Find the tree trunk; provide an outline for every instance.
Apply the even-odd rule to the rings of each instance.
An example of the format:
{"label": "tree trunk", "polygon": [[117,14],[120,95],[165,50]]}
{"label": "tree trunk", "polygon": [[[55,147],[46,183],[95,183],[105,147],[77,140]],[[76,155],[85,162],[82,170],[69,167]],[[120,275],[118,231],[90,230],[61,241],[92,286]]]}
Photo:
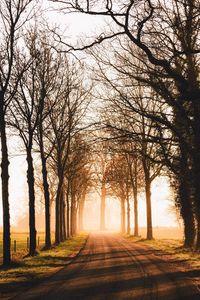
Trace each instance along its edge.
{"label": "tree trunk", "polygon": [[71,227],[70,225],[71,229],[71,236],[74,236],[75,234],[75,208],[76,210],[75,205],[75,200],[72,195],[71,210],[71,215],[70,213],[71,221]]}
{"label": "tree trunk", "polygon": [[200,250],[200,210],[199,212],[200,209],[198,208],[197,224],[197,234],[196,249],[199,250]]}
{"label": "tree trunk", "polygon": [[0,125],[1,147],[1,164],[2,192],[2,197],[3,219],[3,265],[5,266],[9,266],[11,262],[10,238],[10,220],[9,199],[9,169],[8,151],[7,147],[6,128],[5,120],[4,103],[4,94],[1,90],[0,93]]}
{"label": "tree trunk", "polygon": [[121,209],[121,232],[124,233],[125,233],[125,199],[123,198],[120,199]]}
{"label": "tree trunk", "polygon": [[77,233],[77,209],[75,206],[74,213],[74,235],[78,234]]}
{"label": "tree trunk", "polygon": [[137,196],[138,190],[138,182],[137,178],[138,174],[138,161],[136,157],[134,160],[134,166],[133,164],[134,170],[134,175],[133,177],[132,165],[129,164],[130,175],[132,187],[134,199],[134,236],[137,237],[138,237],[139,233],[138,226],[138,194]]}
{"label": "tree trunk", "polygon": [[76,235],[76,231],[77,227],[76,224],[77,220],[76,215],[76,209],[75,205],[72,205],[71,208],[71,236],[75,236]]}
{"label": "tree trunk", "polygon": [[102,183],[101,194],[101,199],[100,214],[100,230],[105,230],[105,206],[106,192],[105,183]]}
{"label": "tree trunk", "polygon": [[83,231],[83,216],[84,210],[85,200],[85,196],[84,194],[79,204],[79,231]]}
{"label": "tree trunk", "polygon": [[[66,228],[66,208],[65,197],[64,197],[63,198],[63,204],[62,217],[62,221],[63,231],[62,229],[63,235],[63,240],[65,241],[67,239]],[[64,196],[64,193],[63,195]]]}
{"label": "tree trunk", "polygon": [[43,184],[44,191],[45,205],[45,249],[50,249],[51,247],[51,220],[50,207],[50,203],[49,186],[47,176],[46,161],[45,159],[44,165],[42,162],[42,166]]}
{"label": "tree trunk", "polygon": [[153,235],[152,220],[152,216],[151,199],[151,182],[149,178],[145,178],[145,188],[146,202],[146,206],[147,222],[147,234],[146,236],[147,240],[151,240],[153,239]]}
{"label": "tree trunk", "polygon": [[63,242],[64,240],[63,224],[63,206],[64,202],[63,197],[63,187],[62,190],[60,194],[60,203],[59,201],[60,205],[60,220],[59,222],[60,226],[60,241]]}
{"label": "tree trunk", "polygon": [[138,219],[138,204],[137,191],[135,188],[134,193],[134,236],[137,237],[139,236]]}
{"label": "tree trunk", "polygon": [[66,219],[67,225],[67,236],[69,239],[70,235],[70,210],[69,195],[69,184],[67,184],[66,200],[66,204],[67,210],[66,215],[67,213],[67,221]]}
{"label": "tree trunk", "polygon": [[[195,234],[196,229],[195,228],[195,222],[193,212],[192,213],[189,209],[186,217],[183,219],[184,229],[184,247],[187,248],[192,248],[194,246]],[[182,215],[183,213],[183,209],[181,209],[182,211]]]}
{"label": "tree trunk", "polygon": [[[197,234],[196,249],[199,250],[200,250],[200,148],[200,144],[198,145],[196,145],[196,155],[194,155],[194,176],[193,174],[194,180],[194,198],[195,208],[195,212],[197,223]],[[200,131],[199,133],[195,133],[198,135],[198,134],[200,135]],[[199,140],[200,142],[200,137],[199,138],[198,142]],[[200,125],[199,128],[200,130]]]}
{"label": "tree trunk", "polygon": [[61,240],[61,233],[60,229],[61,217],[60,202],[61,202],[62,185],[62,180],[60,177],[59,180],[57,191],[56,197],[55,210],[55,244],[59,244]]}
{"label": "tree trunk", "polygon": [[189,174],[190,172],[188,168],[188,157],[187,152],[182,148],[184,147],[180,147],[181,152],[180,161],[180,173],[178,178],[179,182],[179,189],[178,194],[179,192],[180,209],[180,213],[183,220],[184,230],[184,247],[188,248],[192,248],[194,244],[195,236],[195,221],[191,196],[189,185],[192,181]]}
{"label": "tree trunk", "polygon": [[196,216],[197,224],[197,237],[196,246],[197,250],[200,250],[200,102],[199,104],[200,98],[200,90],[198,87],[198,82],[196,88],[195,86],[193,87],[195,92],[192,98],[192,94],[191,96],[193,101],[192,101],[194,113],[194,123],[193,125],[194,129],[193,133],[194,137],[193,148],[193,163],[192,167],[193,171],[194,194],[195,215]]}
{"label": "tree trunk", "polygon": [[[199,74],[196,67],[196,60],[193,54],[187,55],[188,70],[188,80],[190,89],[189,94],[190,104],[193,109],[193,138],[192,142],[193,146],[192,161],[192,166],[190,166],[193,172],[192,176],[193,186],[192,185],[193,191],[194,210],[195,214],[197,223],[197,230],[196,249],[200,251],[200,93],[199,78]],[[191,144],[191,136],[189,136],[189,141]],[[190,36],[192,32],[192,28],[190,28]],[[184,100],[185,95],[184,93],[183,98]],[[191,177],[189,181],[191,183]],[[191,46],[194,47],[194,44]],[[187,104],[188,106],[188,101]]]}
{"label": "tree trunk", "polygon": [[190,199],[189,198],[188,190],[187,185],[188,184],[182,177],[182,179],[179,186],[180,207],[180,212],[183,219],[184,231],[184,247],[189,248],[193,247],[195,238],[195,222],[194,215]]}
{"label": "tree trunk", "polygon": [[34,180],[34,173],[33,160],[31,151],[32,151],[31,147],[28,147],[27,150],[27,162],[28,166],[27,173],[27,179],[29,195],[29,226],[30,238],[29,255],[32,256],[36,255],[37,254],[36,247],[36,236],[35,217],[35,199]]}
{"label": "tree trunk", "polygon": [[126,199],[127,203],[127,234],[130,235],[130,204],[129,197],[128,194]]}
{"label": "tree trunk", "polygon": [[39,142],[40,152],[42,167],[43,187],[44,191],[45,209],[45,249],[50,249],[51,247],[51,226],[50,221],[51,223],[50,208],[50,199],[49,188],[47,172],[46,160],[44,152],[43,137],[43,133],[42,122],[39,123],[41,123],[39,128],[40,132]]}

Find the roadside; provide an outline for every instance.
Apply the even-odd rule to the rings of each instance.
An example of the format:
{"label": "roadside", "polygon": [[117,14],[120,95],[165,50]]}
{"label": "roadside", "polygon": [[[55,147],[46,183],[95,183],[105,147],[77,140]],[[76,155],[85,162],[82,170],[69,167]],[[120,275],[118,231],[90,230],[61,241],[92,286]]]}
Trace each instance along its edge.
{"label": "roadside", "polygon": [[86,245],[79,255],[67,266],[37,286],[33,287],[25,292],[17,294],[12,300],[54,300],[74,299],[78,300],[121,299],[129,299],[136,300],[141,299],[184,300],[199,300],[199,294],[192,281],[187,278],[187,272],[185,273],[166,260],[154,255],[158,251],[142,244],[124,238],[116,234],[106,232],[102,233],[91,233]]}
{"label": "roadside", "polygon": [[51,250],[44,251],[40,251],[38,256],[34,257],[29,257],[22,259],[16,259],[13,264],[11,268],[7,269],[0,267],[0,299],[5,300],[15,296],[15,294],[19,293],[26,289],[31,287],[36,284],[48,278],[70,263],[73,257],[75,257],[80,251],[86,242],[87,236],[86,234],[81,234],[62,243],[58,246],[52,247]]}
{"label": "roadside", "polygon": [[[11,253],[12,261],[18,261],[23,259],[23,257],[27,255],[29,251],[29,233],[27,232],[11,232],[11,240],[10,238],[11,246]],[[36,241],[36,249],[39,253],[44,246],[45,242],[45,233],[43,232],[37,232]],[[3,261],[3,234],[4,233],[0,232],[0,267]],[[52,244],[54,241],[55,240],[52,240]]]}
{"label": "roadside", "polygon": [[144,245],[152,250],[154,255],[166,261],[166,260],[174,266],[179,268],[183,272],[187,274],[188,278],[190,278],[198,288],[200,290],[200,251],[194,251],[190,249],[186,249],[182,247],[183,242],[179,239],[162,239],[148,240],[141,238],[136,238],[132,236],[125,236],[125,238],[136,243],[140,245]]}

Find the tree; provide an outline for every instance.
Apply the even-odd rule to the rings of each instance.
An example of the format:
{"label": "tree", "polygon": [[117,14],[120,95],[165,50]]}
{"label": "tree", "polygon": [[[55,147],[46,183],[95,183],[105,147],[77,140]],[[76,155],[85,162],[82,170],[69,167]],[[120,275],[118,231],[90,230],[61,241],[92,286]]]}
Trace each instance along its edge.
{"label": "tree", "polygon": [[[175,196],[177,204],[184,222],[184,233],[185,239],[184,243],[185,247],[192,247],[194,243],[195,233],[195,225],[193,209],[193,201],[191,193],[191,187],[188,179],[193,177],[191,171],[191,161],[188,154],[187,148],[184,141],[191,140],[190,133],[187,128],[187,139],[184,133],[185,120],[182,120],[181,115],[173,111],[165,101],[165,97],[169,100],[169,94],[162,82],[158,81],[155,71],[147,69],[145,59],[141,65],[142,55],[128,44],[123,53],[115,53],[115,60],[113,64],[106,56],[106,61],[99,57],[97,53],[94,54],[102,64],[110,65],[118,75],[111,81],[105,74],[101,77],[103,82],[104,78],[120,96],[115,102],[115,106],[118,107],[123,114],[124,118],[128,120],[127,109],[133,111],[136,115],[140,115],[141,118],[148,119],[156,130],[157,134],[151,134],[148,138],[148,143],[151,139],[158,149],[158,156],[152,160],[168,169],[168,175],[171,179],[172,172],[176,178],[177,186],[177,196]],[[132,100],[137,98],[130,90],[137,91],[143,90],[142,107],[139,101]],[[157,93],[152,93],[152,87],[157,90]],[[150,99],[152,101],[151,105],[146,106]],[[141,74],[145,74],[146,77],[140,78]],[[122,88],[120,87],[119,82],[123,80],[121,84]]]}
{"label": "tree", "polygon": [[106,206],[106,200],[107,190],[106,185],[107,175],[109,171],[109,162],[110,156],[107,150],[107,146],[106,143],[102,142],[99,136],[97,139],[99,139],[99,143],[97,145],[95,152],[95,159],[96,161],[94,166],[95,170],[96,180],[96,185],[99,192],[100,198],[100,230],[105,230],[106,228],[105,214]]}
{"label": "tree", "polygon": [[[160,173],[163,167],[163,162],[160,156],[160,145],[163,141],[160,136],[160,132],[154,120],[146,116],[146,112],[151,111],[152,115],[154,115],[163,110],[162,104],[158,103],[151,89],[133,81],[131,76],[127,71],[124,75],[120,68],[120,62],[119,59],[117,68],[111,71],[107,66],[113,66],[108,57],[104,58],[93,52],[93,57],[95,57],[98,63],[98,69],[95,73],[100,86],[99,90],[98,97],[104,99],[106,106],[104,109],[106,111],[103,123],[109,133],[108,138],[114,138],[121,141],[121,144],[125,144],[124,149],[126,149],[126,144],[129,143],[135,145],[137,152],[137,156],[139,157],[142,164],[144,177],[147,215],[147,239],[153,239],[152,220],[151,195],[151,186],[153,181]],[[132,182],[133,189],[137,190],[137,188],[133,181]],[[166,130],[163,128],[163,134],[166,135]],[[123,71],[123,64],[121,64],[121,67]],[[135,208],[137,212],[137,204]],[[137,218],[135,218],[136,222],[137,224]]]}
{"label": "tree", "polygon": [[80,195],[78,205],[79,226],[79,231],[82,231],[84,228],[84,217],[83,219],[85,203],[87,194],[91,191],[90,190],[93,186],[93,184],[91,176],[92,176],[91,169],[91,163],[89,160],[89,165],[82,170],[81,178],[82,180],[80,188]]}
{"label": "tree", "polygon": [[34,174],[33,153],[33,149],[34,137],[39,120],[40,110],[43,100],[41,93],[40,83],[37,76],[38,62],[37,58],[38,54],[36,47],[35,38],[35,34],[33,33],[28,36],[26,41],[27,53],[26,57],[22,56],[19,61],[20,63],[17,70],[16,77],[19,77],[18,72],[21,72],[20,67],[22,65],[29,65],[26,71],[22,75],[19,80],[19,86],[14,97],[13,101],[12,106],[9,107],[13,122],[10,124],[17,129],[22,140],[26,151],[27,169],[27,177],[29,200],[29,230],[30,238],[29,255],[33,256],[37,254],[36,247],[36,238],[35,215],[35,187],[34,185],[35,181]]}
{"label": "tree", "polygon": [[[191,171],[185,170],[192,179],[192,185],[189,189],[189,202],[191,207],[191,197],[194,201],[194,207],[197,224],[197,241],[196,248],[200,247],[200,189],[199,185],[200,177],[200,169],[199,165],[200,153],[200,106],[199,102],[200,94],[200,90],[198,77],[199,69],[199,64],[198,55],[200,51],[198,34],[199,30],[199,3],[195,0],[178,1],[172,0],[168,2],[145,0],[141,2],[129,1],[121,3],[114,1],[106,1],[100,4],[95,1],[69,1],[63,4],[65,8],[69,10],[87,14],[105,16],[113,22],[112,31],[104,30],[104,34],[97,38],[88,45],[80,45],[77,47],[69,47],[72,49],[85,49],[111,38],[118,36],[123,36],[142,53],[144,68],[151,76],[146,79],[146,71],[137,78],[140,82],[146,83],[152,86],[157,95],[162,96],[164,100],[169,106],[177,119],[181,121],[181,126],[175,122],[174,124],[162,115],[154,115],[154,119],[170,129],[174,133],[181,147],[188,154],[182,156],[184,161],[186,157],[191,163]],[[180,203],[184,204],[186,199],[182,199]]]}
{"label": "tree", "polygon": [[55,146],[51,154],[51,164],[54,169],[58,179],[58,184],[56,198],[56,221],[55,240],[57,244],[65,238],[62,236],[63,230],[63,221],[62,212],[64,202],[64,198],[65,175],[68,165],[68,161],[71,149],[71,142],[76,133],[82,130],[83,124],[81,125],[89,104],[90,100],[89,96],[91,87],[88,85],[84,87],[83,80],[83,66],[75,62],[71,62],[65,55],[62,59],[64,67],[62,74],[62,85],[60,89],[60,94],[54,108],[49,115],[51,123],[51,129],[50,127],[51,136],[48,141],[56,145]]}
{"label": "tree", "polygon": [[14,93],[15,94],[19,78],[15,82],[14,88],[10,87],[10,84],[13,78],[13,70],[15,65],[16,51],[16,47],[19,37],[19,33],[22,27],[31,16],[29,11],[27,15],[27,10],[33,1],[28,0],[26,1],[18,0],[14,1],[8,0],[2,0],[0,6],[0,14],[1,38],[2,41],[0,49],[1,53],[0,58],[0,83],[1,87],[0,92],[0,122],[1,144],[1,168],[2,172],[1,176],[2,180],[2,191],[3,213],[3,264],[7,266],[11,263],[10,246],[10,223],[9,200],[9,173],[8,168],[9,166],[8,151],[6,129],[6,121],[7,107],[11,104]]}
{"label": "tree", "polygon": [[43,31],[37,32],[37,29],[36,32],[33,32],[34,38],[34,52],[37,53],[35,60],[37,61],[37,67],[36,74],[39,87],[40,91],[40,104],[37,128],[36,141],[38,143],[42,166],[43,188],[44,197],[45,201],[45,249],[49,249],[51,246],[51,239],[50,216],[50,197],[47,165],[47,161],[52,152],[55,145],[52,143],[49,144],[48,139],[48,128],[52,126],[49,124],[50,120],[48,117],[50,112],[54,107],[58,98],[59,98],[60,88],[62,84],[62,77],[60,73],[61,69],[61,56],[53,50],[53,46],[51,46],[51,37],[47,32]]}
{"label": "tree", "polygon": [[[107,177],[107,182],[109,185],[111,191],[111,195],[115,195],[120,200],[121,212],[121,232],[124,233],[125,231],[125,220],[127,220],[127,226],[126,230],[127,234],[130,234],[130,203],[129,199],[131,183],[130,179],[130,175],[129,168],[127,164],[126,156],[124,152],[119,152],[121,153],[116,153],[112,155],[112,158],[110,162],[109,171]],[[126,211],[127,218],[125,217],[125,213]],[[125,207],[125,203],[126,205],[126,210]]]}
{"label": "tree", "polygon": [[139,152],[137,150],[137,144],[135,145],[131,143],[127,145],[127,143],[124,144],[123,149],[125,156],[129,171],[131,186],[132,186],[134,203],[134,236],[137,237],[139,236],[138,211],[138,194],[144,187],[144,173],[142,169],[142,163],[141,161]]}
{"label": "tree", "polygon": [[71,236],[74,236],[77,232],[78,219],[77,219],[79,211],[79,218],[80,224],[82,228],[83,214],[83,210],[85,198],[87,192],[90,187],[91,169],[91,164],[90,147],[87,141],[84,137],[84,130],[75,135],[72,141],[70,153],[66,170],[65,177],[69,186],[71,207],[70,213],[71,219]]}

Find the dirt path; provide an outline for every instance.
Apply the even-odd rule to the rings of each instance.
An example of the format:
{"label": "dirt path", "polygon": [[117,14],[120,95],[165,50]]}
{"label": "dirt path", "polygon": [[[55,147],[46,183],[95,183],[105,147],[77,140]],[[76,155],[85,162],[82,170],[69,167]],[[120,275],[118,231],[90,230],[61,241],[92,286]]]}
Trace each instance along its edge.
{"label": "dirt path", "polygon": [[91,234],[85,247],[80,254],[72,263],[52,277],[44,283],[35,288],[17,296],[14,300],[76,300],[92,299],[97,300],[129,300],[133,299],[138,300],[195,300],[200,299],[200,294],[189,278],[178,267],[174,267],[171,263],[156,255],[154,251],[144,246],[126,240],[116,235],[108,234]]}

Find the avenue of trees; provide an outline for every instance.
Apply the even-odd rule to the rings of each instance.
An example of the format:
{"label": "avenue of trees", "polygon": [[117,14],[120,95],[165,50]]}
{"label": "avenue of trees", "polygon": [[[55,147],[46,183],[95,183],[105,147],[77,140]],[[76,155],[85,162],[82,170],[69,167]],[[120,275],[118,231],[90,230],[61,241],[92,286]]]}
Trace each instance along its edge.
{"label": "avenue of trees", "polygon": [[[55,243],[58,244],[83,229],[83,213],[85,201],[90,190],[97,189],[101,199],[100,212],[100,229],[105,230],[105,216],[106,196],[114,196],[119,200],[121,211],[121,231],[131,234],[130,217],[130,205],[133,200],[134,235],[139,236],[138,204],[139,194],[144,193],[146,202],[147,228],[147,239],[153,239],[151,192],[152,182],[159,176],[167,176],[174,192],[174,203],[179,212],[184,224],[184,246],[200,248],[200,78],[200,4],[198,0],[188,0],[94,1],[85,0],[75,1],[48,1],[56,8],[61,8],[63,13],[73,12],[105,18],[105,24],[101,35],[91,39],[88,44],[76,43],[72,45],[60,34],[57,28],[45,23],[38,15],[41,11],[39,2],[34,0],[3,0],[0,4],[0,24],[1,28],[0,59],[0,119],[3,220],[3,264],[9,266],[11,262],[10,239],[9,178],[9,156],[8,141],[10,134],[18,135],[26,155],[29,210],[30,256],[37,255],[36,246],[35,206],[36,192],[36,173],[34,161],[40,162],[41,184],[45,210],[45,250],[52,246],[51,210],[53,190],[55,206]],[[89,122],[90,110],[92,101],[99,104],[99,120]],[[89,67],[85,66],[82,58],[78,59],[78,50],[84,51],[85,55],[89,60]]]}
{"label": "avenue of trees", "polygon": [[[45,249],[49,249],[51,245],[51,194],[50,189],[55,189],[56,224],[55,229],[55,243],[59,243],[77,232],[76,221],[80,198],[83,203],[87,188],[86,184],[90,178],[90,160],[89,155],[90,149],[84,131],[85,126],[84,121],[90,101],[90,93],[92,86],[89,81],[85,85],[84,74],[84,65],[71,57],[61,54],[54,50],[55,46],[50,32],[40,27],[36,17],[32,14],[33,10],[37,11],[36,1],[2,1],[0,5],[2,38],[0,64],[1,95],[0,102],[1,110],[0,114],[1,130],[1,152],[3,219],[3,265],[9,265],[11,261],[10,242],[10,233],[9,186],[9,169],[8,140],[9,134],[18,135],[25,151],[27,166],[27,176],[29,207],[29,229],[30,235],[29,256],[37,255],[36,245],[35,202],[36,197],[35,193],[36,189],[35,178],[34,159],[41,160],[42,188],[45,206]],[[53,187],[51,182],[54,177]]]}
{"label": "avenue of trees", "polygon": [[[135,116],[127,116],[127,110],[136,115],[136,117],[145,120],[145,129],[151,123],[153,133],[141,132],[134,128],[134,132],[125,126],[108,123],[109,127],[114,129],[130,138],[143,140],[143,146],[147,149],[149,144],[160,154],[155,157],[147,153],[148,159],[165,170],[169,175],[176,194],[176,203],[184,222],[185,247],[192,247],[196,242],[196,249],[200,247],[200,161],[200,105],[199,66],[200,42],[199,31],[200,27],[199,18],[200,5],[198,0],[171,0],[166,2],[161,0],[125,1],[114,1],[110,0],[104,1],[58,1],[51,1],[59,3],[65,12],[77,12],[106,19],[106,23],[101,34],[86,44],[71,45],[63,40],[68,51],[73,50],[89,49],[93,47],[103,45],[95,53],[103,77],[113,90],[113,95],[109,92],[109,98],[113,97],[123,116],[126,114],[126,121],[131,122]],[[109,52],[102,57],[100,49],[106,49],[104,43],[109,43]],[[138,103],[138,97],[142,103]]]}

